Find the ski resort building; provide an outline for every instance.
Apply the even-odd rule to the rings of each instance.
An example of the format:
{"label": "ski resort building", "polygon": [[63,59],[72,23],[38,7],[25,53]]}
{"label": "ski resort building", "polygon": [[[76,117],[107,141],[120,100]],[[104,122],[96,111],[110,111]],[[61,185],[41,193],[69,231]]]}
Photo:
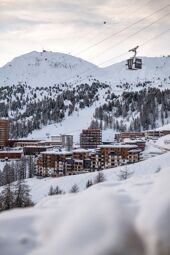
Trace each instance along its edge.
{"label": "ski resort building", "polygon": [[17,160],[21,159],[22,155],[23,155],[23,151],[17,151],[19,150],[11,151],[6,151],[2,150],[4,151],[0,151],[0,160],[7,160],[5,161],[12,160]]}
{"label": "ski resort building", "polygon": [[32,145],[27,146],[23,147],[23,151],[24,155],[29,155],[36,156],[40,154],[40,153],[48,150],[53,148],[53,146],[48,146],[36,145],[38,146]]}
{"label": "ski resort building", "polygon": [[101,129],[84,129],[80,135],[80,147],[85,149],[92,148],[98,148],[96,147],[102,143],[102,133]]}
{"label": "ski resort building", "polygon": [[115,140],[118,142],[122,142],[126,139],[136,140],[143,139],[149,139],[149,138],[151,139],[155,137],[156,138],[157,138],[170,134],[170,130],[150,130],[148,131],[134,131],[124,132],[116,134],[115,135]]}
{"label": "ski resort building", "polygon": [[141,150],[135,145],[100,145],[97,149],[93,150],[81,149],[70,151],[47,151],[41,153],[37,160],[37,167],[36,174],[42,176],[54,176],[73,175],[82,173],[87,172],[92,172],[114,167],[125,164],[138,162],[140,160],[140,156]]}
{"label": "ski resort building", "polygon": [[130,140],[123,142],[128,145],[134,145],[139,146],[137,147],[143,151],[145,150],[146,141],[144,140]]}
{"label": "ski resort building", "polygon": [[145,138],[145,132],[143,132],[133,131],[134,132],[131,131],[127,132],[124,132],[116,134],[115,135],[115,140],[117,140],[117,142],[123,142],[125,138],[126,139],[127,138],[132,139]]}
{"label": "ski resort building", "polygon": [[6,147],[8,146],[9,130],[9,121],[4,119],[0,119],[0,148]]}

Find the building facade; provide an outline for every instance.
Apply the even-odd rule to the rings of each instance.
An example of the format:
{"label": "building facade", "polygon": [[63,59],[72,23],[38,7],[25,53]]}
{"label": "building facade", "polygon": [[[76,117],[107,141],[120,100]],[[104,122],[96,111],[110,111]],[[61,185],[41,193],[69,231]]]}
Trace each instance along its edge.
{"label": "building facade", "polygon": [[57,151],[59,152],[52,151],[42,152],[37,160],[37,175],[46,176],[56,176],[73,175],[88,172],[99,171],[105,169],[111,168],[129,163],[134,163],[140,161],[140,156],[141,150],[135,145],[100,145],[97,149],[93,150],[81,149],[70,151],[72,152],[66,151]]}
{"label": "building facade", "polygon": [[4,119],[0,119],[0,148],[6,147],[8,146],[9,130],[9,121]]}
{"label": "building facade", "polygon": [[96,147],[102,143],[102,133],[101,129],[84,129],[80,135],[80,147],[85,149],[98,148]]}

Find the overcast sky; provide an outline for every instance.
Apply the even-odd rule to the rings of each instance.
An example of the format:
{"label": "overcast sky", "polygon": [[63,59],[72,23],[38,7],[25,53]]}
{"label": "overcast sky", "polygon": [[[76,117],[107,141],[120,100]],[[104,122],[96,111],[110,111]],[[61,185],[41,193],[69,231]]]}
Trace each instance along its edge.
{"label": "overcast sky", "polygon": [[[120,61],[128,56],[122,54],[128,52],[129,49],[137,45],[141,45],[161,33],[170,29],[170,0],[82,0],[0,0],[0,67],[16,56],[32,51],[42,51],[42,49],[58,52],[68,53],[85,59],[101,66],[105,66]],[[139,54],[147,56],[158,56],[170,54],[170,31],[149,42],[140,48]],[[120,31],[143,18],[142,21],[118,34],[113,36],[112,35]],[[139,33],[140,29],[144,29]]]}

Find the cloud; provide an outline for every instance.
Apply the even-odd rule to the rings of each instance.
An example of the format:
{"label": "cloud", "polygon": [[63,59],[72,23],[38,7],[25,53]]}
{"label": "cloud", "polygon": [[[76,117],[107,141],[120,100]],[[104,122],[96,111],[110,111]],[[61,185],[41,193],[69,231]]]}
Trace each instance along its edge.
{"label": "cloud", "polygon": [[[78,48],[82,49],[106,37],[114,32],[118,31],[142,18],[148,16],[156,10],[169,4],[169,0],[165,0],[161,1],[157,0],[153,1],[145,0],[144,1],[132,0],[60,0],[0,0],[0,46],[3,51],[0,64],[5,62],[16,55],[16,51],[18,55],[35,49],[40,50],[41,45],[51,50],[67,52],[70,51],[74,53]],[[95,47],[91,50],[94,54],[98,54],[104,49],[111,45],[114,45],[117,40],[125,40],[126,36],[140,29],[158,18],[168,12],[168,7],[140,23],[116,37],[114,37]],[[142,41],[145,37],[161,31],[169,26],[169,19],[165,18],[146,31],[135,38],[129,39],[126,47]],[[90,51],[79,57],[84,57],[88,60],[91,55]],[[108,54],[101,56],[101,59],[107,58]],[[119,51],[120,53],[125,49],[120,47]],[[113,50],[113,54],[117,53],[117,49]],[[165,51],[168,51],[167,45]],[[104,20],[107,23],[104,25]]]}

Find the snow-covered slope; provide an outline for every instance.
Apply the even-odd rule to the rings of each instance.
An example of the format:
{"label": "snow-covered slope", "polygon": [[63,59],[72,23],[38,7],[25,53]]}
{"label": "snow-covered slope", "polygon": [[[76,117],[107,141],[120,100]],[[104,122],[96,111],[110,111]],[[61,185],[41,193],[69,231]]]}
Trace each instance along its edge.
{"label": "snow-covered slope", "polygon": [[[112,169],[102,170],[107,180],[111,182],[115,190],[120,190],[122,187],[124,191],[128,191],[135,200],[141,200],[141,192],[146,191],[150,186],[153,182],[154,177],[156,172],[161,168],[165,168],[170,165],[170,152],[145,160],[135,164],[128,165],[128,171],[134,173],[132,177],[125,182],[119,182],[119,174],[120,170],[124,169],[124,167],[117,167]],[[78,184],[80,191],[84,190],[86,186],[86,181],[94,179],[97,173],[95,172],[93,173],[88,173],[79,175],[62,177],[58,178],[49,178],[37,179],[35,178],[31,179],[27,179],[27,182],[30,187],[32,196],[34,202],[38,202],[45,196],[47,196],[51,185],[54,187],[59,186],[64,192],[69,192],[71,188],[74,184]]]}
{"label": "snow-covered slope", "polygon": [[157,130],[159,131],[164,130],[170,130],[170,124],[165,124],[167,125],[163,125],[163,126],[156,129]]}
{"label": "snow-covered slope", "polygon": [[93,69],[94,70],[98,67],[81,59],[66,54],[49,52],[38,52],[34,51],[34,52],[29,53],[19,57],[17,57],[9,63],[4,66],[5,67],[0,68],[0,85],[9,85],[21,83],[25,83],[25,81],[28,85],[35,86],[48,86],[53,85],[57,83],[62,83],[77,80],[78,82],[79,78],[78,75],[83,72]]}
{"label": "snow-covered slope", "polygon": [[142,57],[143,65],[142,69],[133,71],[129,71],[126,66],[126,62],[123,62],[115,64],[105,68],[101,71],[101,76],[99,77],[105,76],[107,80],[114,82],[116,84],[129,82],[127,83],[140,83],[149,81],[153,82],[154,87],[155,86],[161,86],[165,87],[170,88],[170,57]]}
{"label": "snow-covered slope", "polygon": [[[106,170],[108,181],[101,184],[94,185],[86,190],[75,194],[69,194],[46,197],[40,201],[34,208],[26,209],[14,210],[0,214],[0,221],[1,231],[0,235],[1,255],[21,255],[25,254],[34,255],[42,255],[46,254],[55,255],[107,255],[111,254],[124,255],[169,255],[170,246],[169,242],[170,236],[170,193],[168,192],[170,183],[170,169],[163,169],[165,162],[168,164],[170,157],[169,153],[160,156],[154,161],[153,159],[133,165],[135,172],[134,176],[124,181],[118,181],[115,177],[115,169],[110,170]],[[48,181],[46,179],[41,186],[37,183],[37,190],[41,191]],[[158,163],[162,167],[161,171],[157,172]],[[77,176],[72,176],[76,182]],[[67,183],[71,184],[69,180],[70,176],[68,179]],[[78,176],[83,179],[86,176]],[[56,181],[61,179],[52,179]]]}
{"label": "snow-covered slope", "polygon": [[[143,66],[142,70],[134,71],[128,71],[125,62],[118,63],[105,68],[100,68],[93,64],[76,57],[74,57],[66,54],[43,51],[45,52],[32,52],[16,58],[1,68],[0,69],[0,85],[9,85],[21,83],[26,83],[31,86],[51,86],[55,84],[67,82],[73,84],[79,84],[82,82],[92,83],[94,79],[114,85],[120,85],[126,83],[135,84],[150,81],[152,82],[154,86],[161,86],[165,88],[169,87],[170,83],[169,75],[170,57],[159,57],[143,58]],[[130,87],[134,89],[134,85]],[[116,89],[119,91],[120,87]]]}

